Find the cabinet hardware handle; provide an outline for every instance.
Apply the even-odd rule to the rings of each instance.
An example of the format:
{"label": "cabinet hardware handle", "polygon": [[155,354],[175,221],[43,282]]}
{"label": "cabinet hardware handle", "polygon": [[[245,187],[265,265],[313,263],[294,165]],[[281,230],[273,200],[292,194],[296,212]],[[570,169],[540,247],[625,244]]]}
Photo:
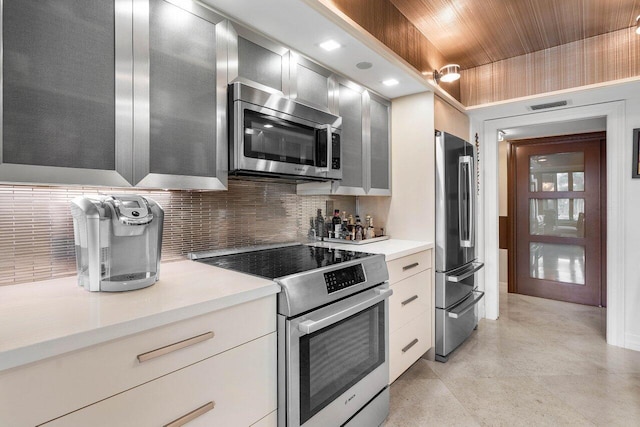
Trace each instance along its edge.
{"label": "cabinet hardware handle", "polygon": [[215,408],[215,403],[212,401],[204,405],[175,420],[165,425],[164,427],[179,427],[184,425],[211,410]]}
{"label": "cabinet hardware handle", "polygon": [[417,262],[414,263],[403,267],[403,271],[405,271],[416,267],[420,264]]}
{"label": "cabinet hardware handle", "polygon": [[401,303],[402,306],[404,306],[412,302],[417,299],[418,299],[418,295],[415,295],[402,302]]}
{"label": "cabinet hardware handle", "polygon": [[408,351],[410,349],[416,344],[417,344],[419,340],[417,338],[412,341],[406,346],[402,349],[402,353],[404,353]]}
{"label": "cabinet hardware handle", "polygon": [[203,334],[181,341],[147,352],[138,355],[137,358],[140,363],[159,357],[178,350],[213,338],[215,334],[211,331],[210,331]]}

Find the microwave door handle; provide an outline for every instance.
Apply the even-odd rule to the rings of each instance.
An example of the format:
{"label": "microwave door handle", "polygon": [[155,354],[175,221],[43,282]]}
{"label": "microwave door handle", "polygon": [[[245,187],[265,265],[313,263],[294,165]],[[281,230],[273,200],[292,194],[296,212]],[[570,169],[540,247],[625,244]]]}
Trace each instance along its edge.
{"label": "microwave door handle", "polygon": [[[325,143],[327,148],[326,153],[327,158],[326,161],[326,167],[317,167],[317,171],[324,173],[328,175],[330,169],[331,163],[332,154],[331,133],[331,125],[327,124],[319,129],[326,129],[326,138]],[[320,143],[319,139],[316,143]]]}
{"label": "microwave door handle", "polygon": [[298,326],[298,330],[304,335],[313,333],[349,317],[378,303],[391,296],[393,293],[393,289],[373,289],[375,296],[371,297],[367,296],[364,300],[356,302],[345,309],[339,310],[318,320],[308,320],[301,322]]}
{"label": "microwave door handle", "polygon": [[472,237],[473,232],[472,227],[472,210],[470,193],[471,191],[471,160],[470,156],[460,156],[458,164],[458,216],[460,240],[460,246],[467,248],[473,246]]}

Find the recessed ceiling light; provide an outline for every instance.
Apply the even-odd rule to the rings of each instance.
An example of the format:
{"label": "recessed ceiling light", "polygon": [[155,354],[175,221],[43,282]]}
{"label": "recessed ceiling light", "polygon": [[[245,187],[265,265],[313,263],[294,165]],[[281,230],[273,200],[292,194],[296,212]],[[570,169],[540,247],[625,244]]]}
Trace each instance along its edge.
{"label": "recessed ceiling light", "polygon": [[382,83],[387,86],[394,86],[400,83],[399,82],[399,81],[395,79],[389,79],[382,81]]}
{"label": "recessed ceiling light", "polygon": [[327,51],[332,51],[341,47],[339,43],[334,40],[328,40],[320,44],[320,47]]}
{"label": "recessed ceiling light", "polygon": [[265,123],[264,128],[271,128],[274,126],[270,124],[266,124]]}
{"label": "recessed ceiling light", "polygon": [[363,70],[372,68],[373,64],[370,62],[363,61],[356,64],[356,67]]}

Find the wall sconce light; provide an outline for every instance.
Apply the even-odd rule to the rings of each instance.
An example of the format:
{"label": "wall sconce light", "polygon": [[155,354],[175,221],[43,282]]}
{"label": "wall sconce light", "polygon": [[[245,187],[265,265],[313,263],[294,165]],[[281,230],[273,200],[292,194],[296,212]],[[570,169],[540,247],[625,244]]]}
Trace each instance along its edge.
{"label": "wall sconce light", "polygon": [[636,34],[640,35],[640,14],[636,19]]}
{"label": "wall sconce light", "polygon": [[444,82],[452,82],[458,80],[460,77],[460,66],[456,64],[448,64],[438,70],[434,70],[433,74],[435,82],[438,83],[441,81]]}

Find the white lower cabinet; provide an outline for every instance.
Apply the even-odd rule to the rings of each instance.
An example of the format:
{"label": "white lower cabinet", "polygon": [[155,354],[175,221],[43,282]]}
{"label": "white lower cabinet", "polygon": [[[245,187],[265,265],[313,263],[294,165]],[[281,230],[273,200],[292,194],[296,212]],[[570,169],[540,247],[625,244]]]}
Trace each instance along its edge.
{"label": "white lower cabinet", "polygon": [[175,421],[177,426],[199,408],[202,414],[192,419],[188,426],[249,426],[258,421],[263,421],[263,417],[276,409],[277,363],[275,350],[276,333],[267,335],[112,397],[52,421],[43,425],[50,427],[58,426],[71,427],[129,426],[134,427],[168,425]]}
{"label": "white lower cabinet", "polygon": [[428,250],[387,262],[390,278],[390,285],[394,292],[389,301],[389,331],[390,341],[389,345],[390,383],[394,381],[432,347],[434,309],[432,293],[431,251]]}
{"label": "white lower cabinet", "polygon": [[430,312],[424,312],[409,323],[393,332],[390,333],[390,375],[389,377],[390,383],[394,381],[424,354],[431,348],[431,333],[430,328],[432,323],[430,319]]}
{"label": "white lower cabinet", "polygon": [[0,372],[0,426],[18,427],[39,425],[56,426],[150,426],[165,425],[213,401],[215,407],[188,425],[222,425],[247,426],[263,421],[277,406],[276,373],[276,295],[265,297],[165,325],[6,371]]}
{"label": "white lower cabinet", "polygon": [[268,415],[261,419],[257,422],[250,427],[277,427],[277,411],[273,411]]}

